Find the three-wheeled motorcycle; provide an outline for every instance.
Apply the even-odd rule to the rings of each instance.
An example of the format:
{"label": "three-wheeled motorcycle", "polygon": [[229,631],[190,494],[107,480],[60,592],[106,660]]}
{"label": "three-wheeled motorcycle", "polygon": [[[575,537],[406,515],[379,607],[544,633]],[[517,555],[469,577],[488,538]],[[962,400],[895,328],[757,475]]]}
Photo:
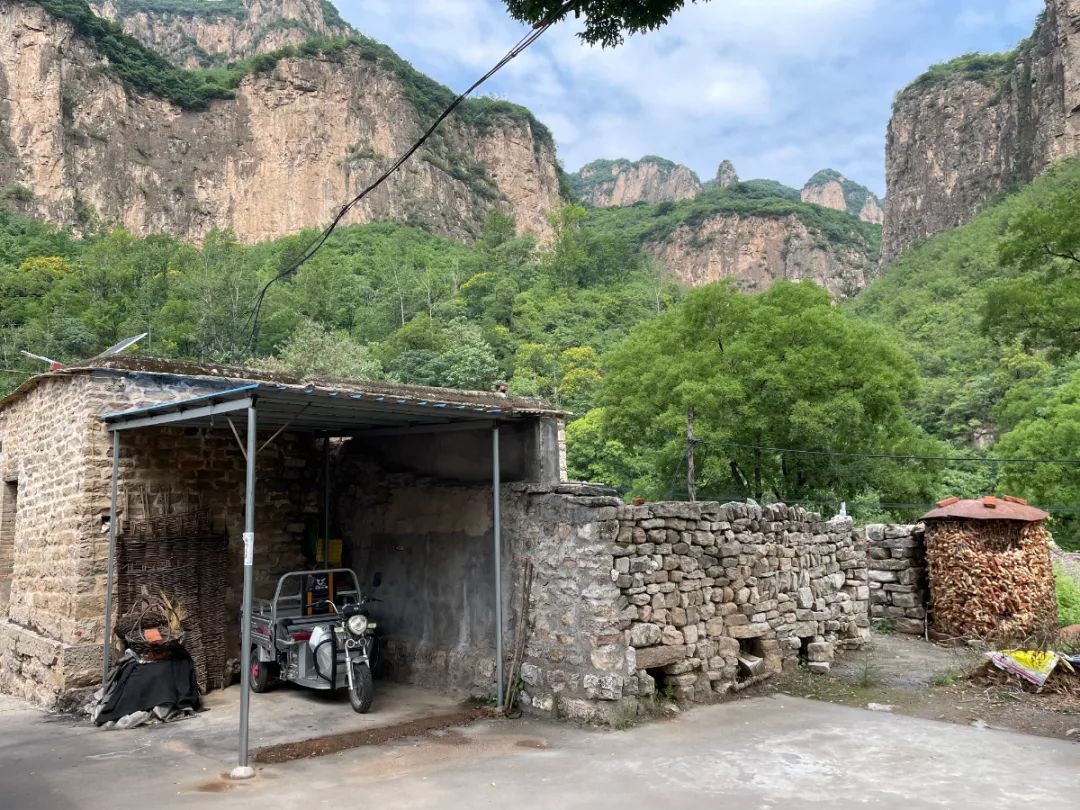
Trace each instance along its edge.
{"label": "three-wheeled motorcycle", "polygon": [[280,578],[272,600],[254,599],[251,621],[252,645],[250,663],[250,685],[253,692],[265,692],[280,680],[319,690],[348,688],[352,707],[357,713],[366,713],[373,703],[374,685],[371,672],[375,640],[375,624],[370,620],[366,605],[374,600],[361,595],[355,571],[344,568],[288,572]]}

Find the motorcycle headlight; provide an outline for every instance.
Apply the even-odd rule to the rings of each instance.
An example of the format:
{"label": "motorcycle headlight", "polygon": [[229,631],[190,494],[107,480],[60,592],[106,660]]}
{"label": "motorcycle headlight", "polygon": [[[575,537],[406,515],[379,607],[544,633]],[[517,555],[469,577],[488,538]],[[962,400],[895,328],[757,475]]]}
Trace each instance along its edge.
{"label": "motorcycle headlight", "polygon": [[354,615],[348,619],[347,625],[350,632],[351,633],[358,636],[363,634],[367,629],[368,625],[368,620],[366,616],[362,615]]}

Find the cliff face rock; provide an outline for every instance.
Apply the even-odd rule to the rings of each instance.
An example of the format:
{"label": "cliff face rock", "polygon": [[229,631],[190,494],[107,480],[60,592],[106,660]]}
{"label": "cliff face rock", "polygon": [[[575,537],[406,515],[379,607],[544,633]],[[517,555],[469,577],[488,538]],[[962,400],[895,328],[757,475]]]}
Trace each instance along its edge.
{"label": "cliff face rock", "polygon": [[702,185],[696,174],[685,166],[660,158],[649,156],[635,162],[622,159],[612,161],[600,160],[588,164],[570,178],[571,186],[583,202],[597,207],[628,206],[640,202],[656,203],[676,201],[693,197],[701,191]]}
{"label": "cliff face rock", "polygon": [[1080,153],[1080,0],[1049,0],[1032,36],[1012,54],[962,58],[932,69],[899,94],[888,129],[886,149],[886,178],[889,204],[885,213],[882,260],[886,264],[908,248],[929,237],[968,222],[1000,193],[1033,179],[1056,160]]}
{"label": "cliff face rock", "polygon": [[[195,241],[213,227],[229,228],[247,242],[277,237],[328,222],[337,208],[414,141],[425,125],[394,73],[349,49],[338,58],[301,58],[281,60],[274,70],[246,77],[232,100],[213,101],[205,111],[185,111],[160,98],[131,92],[116,80],[99,54],[67,24],[32,4],[13,1],[0,16],[0,188],[23,186],[35,195],[25,206],[30,214],[55,223],[84,226],[98,219],[119,224],[140,235],[163,231]],[[452,119],[428,147],[349,215],[348,222],[396,219],[460,239],[478,234],[487,215],[498,208],[516,217],[520,227],[546,239],[549,233],[544,214],[558,203],[558,176],[553,148],[526,117],[509,115],[490,117],[480,125]]]}
{"label": "cliff face rock", "polygon": [[120,24],[126,32],[179,66],[191,68],[221,64],[292,45],[297,45],[315,36],[337,37],[352,34],[352,29],[333,12],[327,13],[319,0],[202,0],[195,11],[163,11],[159,5],[143,0],[91,0],[90,6],[98,15]]}
{"label": "cliff face rock", "polygon": [[800,199],[805,202],[821,205],[839,211],[844,211],[866,222],[881,225],[884,218],[884,212],[878,198],[865,187],[848,179],[833,169],[824,169],[813,175],[800,192]]}
{"label": "cliff face rock", "polygon": [[776,217],[750,216],[724,213],[711,216],[696,225],[681,224],[662,240],[646,243],[645,247],[677,279],[690,286],[699,286],[727,278],[733,279],[739,290],[762,291],[778,280],[811,280],[830,291],[837,298],[850,297],[863,287],[876,264],[876,256],[859,247],[831,244],[797,216]]}

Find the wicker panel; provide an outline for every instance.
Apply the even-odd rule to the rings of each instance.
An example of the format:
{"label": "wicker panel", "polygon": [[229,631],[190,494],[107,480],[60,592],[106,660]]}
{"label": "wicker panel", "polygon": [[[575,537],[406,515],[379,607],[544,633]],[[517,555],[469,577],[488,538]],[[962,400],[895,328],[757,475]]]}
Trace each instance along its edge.
{"label": "wicker panel", "polygon": [[204,691],[221,688],[226,684],[226,607],[224,599],[228,561],[228,544],[226,535],[213,533],[209,514],[205,509],[155,516],[125,523],[118,541],[117,557],[118,575],[118,614],[124,615],[144,591],[152,595],[163,594],[175,605],[182,618],[184,646],[192,657],[200,687]]}

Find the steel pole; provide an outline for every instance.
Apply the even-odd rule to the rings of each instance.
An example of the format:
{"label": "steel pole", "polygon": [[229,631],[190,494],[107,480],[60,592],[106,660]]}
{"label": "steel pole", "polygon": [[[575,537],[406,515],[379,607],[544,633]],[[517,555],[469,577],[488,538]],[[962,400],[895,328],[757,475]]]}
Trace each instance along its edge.
{"label": "steel pole", "polygon": [[497,704],[500,708],[504,703],[504,671],[502,604],[503,599],[502,586],[501,498],[500,437],[498,424],[492,430],[493,464],[493,529],[495,580],[495,615],[496,635],[495,639],[496,655]]}
{"label": "steel pole", "polygon": [[329,436],[325,436],[323,444],[323,514],[322,537],[323,545],[322,562],[329,566],[329,550],[330,500],[330,469]]}
{"label": "steel pole", "polygon": [[251,629],[250,621],[252,601],[252,574],[254,545],[255,491],[256,431],[257,425],[255,404],[253,400],[248,409],[246,469],[245,492],[243,590],[241,655],[241,682],[238,765],[229,773],[232,779],[246,779],[254,776],[254,771],[248,763],[249,729]]}
{"label": "steel pole", "polygon": [[119,450],[119,431],[112,431],[112,459],[110,513],[105,604],[103,662],[103,671],[102,684],[107,680],[110,666],[110,654],[112,643],[112,619],[115,559],[116,550]]}

